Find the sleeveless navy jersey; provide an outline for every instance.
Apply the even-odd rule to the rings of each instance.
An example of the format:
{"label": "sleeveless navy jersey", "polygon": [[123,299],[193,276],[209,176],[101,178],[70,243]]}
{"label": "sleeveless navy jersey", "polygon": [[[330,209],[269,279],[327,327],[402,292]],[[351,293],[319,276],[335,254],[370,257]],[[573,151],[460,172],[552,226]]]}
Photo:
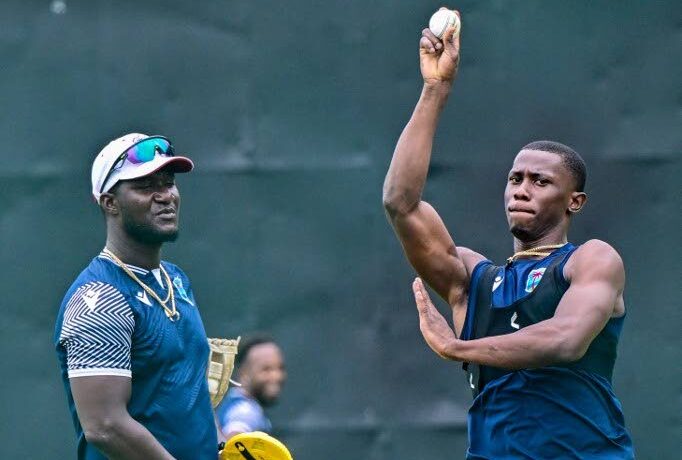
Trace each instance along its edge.
{"label": "sleeveless navy jersey", "polygon": [[[101,252],[78,277],[66,294],[57,317],[54,340],[64,386],[78,441],[78,460],[102,460],[106,457],[86,441],[76,410],[70,386],[70,379],[86,376],[105,375],[131,377],[132,391],[127,412],[140,423],[178,460],[215,460],[217,456],[217,437],[206,377],[209,350],[205,331],[187,277],[178,267],[165,261],[161,262],[173,283],[177,308],[181,316],[176,322],[171,322],[160,305],[105,254]],[[151,271],[129,265],[130,269],[162,299],[166,298],[168,291],[158,269]]]}
{"label": "sleeveless navy jersey", "polygon": [[[538,459],[586,459],[618,460],[634,458],[631,439],[625,428],[621,405],[612,390],[610,381],[615,355],[615,348],[624,322],[622,317],[611,319],[593,342],[584,357],[577,362],[564,365],[514,371],[481,366],[468,365],[469,379],[475,398],[468,414],[469,446],[466,459],[473,460]],[[552,316],[561,297],[570,285],[563,276],[563,266],[577,247],[567,244],[541,259],[521,259],[508,266],[496,267],[489,261],[479,263],[472,274],[466,318],[462,334],[464,340],[509,333]]]}

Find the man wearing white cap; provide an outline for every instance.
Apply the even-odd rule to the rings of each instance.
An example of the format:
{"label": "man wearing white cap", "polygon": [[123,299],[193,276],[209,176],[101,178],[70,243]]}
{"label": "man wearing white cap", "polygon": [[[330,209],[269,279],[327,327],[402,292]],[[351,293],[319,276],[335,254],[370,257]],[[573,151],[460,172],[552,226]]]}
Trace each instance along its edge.
{"label": "man wearing white cap", "polygon": [[66,293],[58,314],[54,339],[66,393],[78,440],[78,459],[216,459],[218,454],[216,433],[206,377],[206,369],[209,350],[203,325],[186,275],[176,266],[160,259],[161,244],[177,239],[180,198],[174,175],[192,170],[193,164],[187,157],[175,156],[170,141],[163,137],[132,133],[110,142],[94,160],[92,168],[92,193],[106,220],[107,235],[105,248],[81,273]]}

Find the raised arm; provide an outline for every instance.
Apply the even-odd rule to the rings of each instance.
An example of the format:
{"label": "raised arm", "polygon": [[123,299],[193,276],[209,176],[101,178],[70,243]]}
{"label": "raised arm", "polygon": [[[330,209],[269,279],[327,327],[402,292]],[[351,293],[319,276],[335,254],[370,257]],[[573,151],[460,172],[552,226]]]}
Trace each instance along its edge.
{"label": "raised arm", "polygon": [[87,441],[92,444],[110,459],[115,460],[170,460],[174,458],[155,438],[147,429],[131,417],[127,411],[127,405],[129,401],[131,392],[131,378],[122,376],[83,376],[70,378],[71,389],[80,421]]}
{"label": "raised arm", "polygon": [[416,270],[455,310],[455,325],[460,329],[465,315],[466,293],[471,269],[482,257],[472,251],[457,247],[434,208],[421,199],[428,171],[434,137],[440,115],[447,101],[459,63],[459,35],[454,34],[454,28],[447,29],[441,41],[426,28],[422,33],[420,44],[420,67],[424,82],[421,96],[411,117],[398,140],[384,184],[383,201],[390,221],[410,262]]}
{"label": "raised arm", "polygon": [[553,317],[549,319],[521,329],[511,334],[489,337],[468,341],[458,340],[431,302],[420,280],[415,280],[413,287],[420,318],[420,328],[426,341],[433,350],[443,358],[509,369],[530,368],[575,361],[583,356],[594,338],[598,335],[611,317],[624,314],[623,293],[625,277],[622,259],[610,245],[594,239],[578,249],[565,266],[564,273],[571,284],[561,300]]}

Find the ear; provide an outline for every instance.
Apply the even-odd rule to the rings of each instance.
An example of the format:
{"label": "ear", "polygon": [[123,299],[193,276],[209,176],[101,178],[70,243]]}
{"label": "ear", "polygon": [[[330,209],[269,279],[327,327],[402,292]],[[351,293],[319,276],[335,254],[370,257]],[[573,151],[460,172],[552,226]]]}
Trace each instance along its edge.
{"label": "ear", "polygon": [[581,210],[587,201],[587,197],[586,193],[582,192],[573,192],[571,195],[567,211],[571,214],[575,214]]}
{"label": "ear", "polygon": [[119,211],[119,205],[117,200],[114,194],[109,193],[105,193],[100,196],[99,204],[105,214],[110,215],[118,215]]}

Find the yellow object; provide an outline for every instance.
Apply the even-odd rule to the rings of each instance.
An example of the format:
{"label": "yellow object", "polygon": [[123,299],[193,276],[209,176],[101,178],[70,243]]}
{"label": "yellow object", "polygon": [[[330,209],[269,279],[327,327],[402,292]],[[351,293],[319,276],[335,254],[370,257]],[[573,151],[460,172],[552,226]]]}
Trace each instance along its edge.
{"label": "yellow object", "polygon": [[271,436],[263,432],[257,432],[242,433],[234,436],[226,443],[225,448],[219,453],[219,460],[294,460],[289,451],[283,443]]}

